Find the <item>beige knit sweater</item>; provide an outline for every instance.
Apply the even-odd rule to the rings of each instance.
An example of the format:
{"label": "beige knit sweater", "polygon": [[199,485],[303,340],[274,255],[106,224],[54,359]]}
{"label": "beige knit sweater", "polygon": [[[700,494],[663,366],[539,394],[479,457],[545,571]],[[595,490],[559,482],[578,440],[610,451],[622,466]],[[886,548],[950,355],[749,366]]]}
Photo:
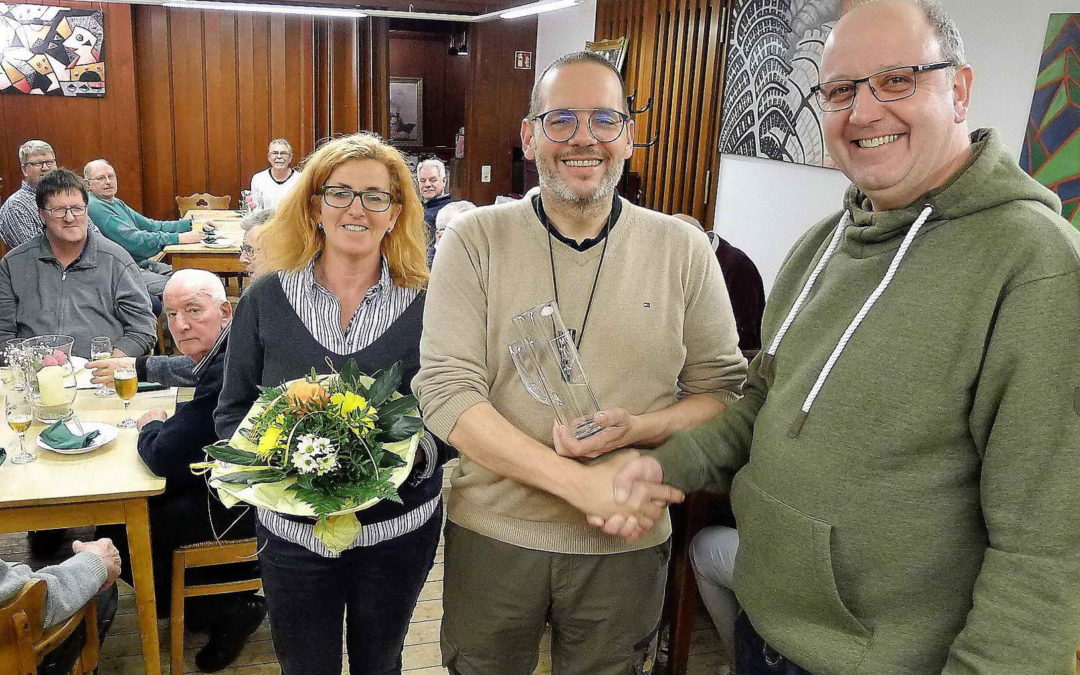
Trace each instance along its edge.
{"label": "beige knit sweater", "polygon": [[[601,408],[619,406],[636,415],[672,406],[679,395],[706,393],[727,404],[738,396],[747,366],[737,347],[737,335],[722,275],[705,236],[685,222],[623,202],[622,214],[612,228],[580,352],[583,366]],[[553,410],[532,399],[519,380],[507,346],[520,338],[511,321],[516,314],[554,298],[548,234],[532,208],[532,193],[520,201],[471,211],[445,232],[434,264],[426,302],[420,372],[413,381],[429,429],[445,440],[465,409],[487,400],[509,421],[537,441],[552,446]],[[453,476],[447,514],[452,522],[478,533],[520,547],[566,553],[615,553],[657,545],[670,535],[668,518],[631,546],[588,525],[584,515],[561,498],[491,473],[463,456]],[[561,312],[567,326],[580,332],[603,244],[579,252],[552,238]]]}

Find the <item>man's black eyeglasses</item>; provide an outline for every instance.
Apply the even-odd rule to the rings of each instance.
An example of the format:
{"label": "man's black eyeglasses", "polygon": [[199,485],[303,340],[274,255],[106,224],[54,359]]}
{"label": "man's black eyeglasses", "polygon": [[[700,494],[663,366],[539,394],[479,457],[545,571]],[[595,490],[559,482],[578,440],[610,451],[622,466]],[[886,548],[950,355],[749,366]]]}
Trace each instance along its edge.
{"label": "man's black eyeglasses", "polygon": [[898,67],[885,70],[863,78],[834,80],[818,84],[811,88],[820,109],[824,112],[837,112],[851,108],[855,100],[859,84],[866,82],[875,99],[884,103],[901,100],[913,96],[917,87],[917,73],[953,67],[957,65],[949,60],[927,64]]}

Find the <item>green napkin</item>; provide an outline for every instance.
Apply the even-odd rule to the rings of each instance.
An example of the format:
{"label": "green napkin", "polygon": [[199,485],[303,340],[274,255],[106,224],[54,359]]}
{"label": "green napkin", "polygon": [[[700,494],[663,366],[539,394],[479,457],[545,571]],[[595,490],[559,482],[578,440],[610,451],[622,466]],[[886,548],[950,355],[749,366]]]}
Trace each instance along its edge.
{"label": "green napkin", "polygon": [[90,445],[100,432],[93,430],[83,435],[73,434],[63,421],[57,421],[42,431],[38,437],[47,445],[56,449],[71,449],[84,448]]}

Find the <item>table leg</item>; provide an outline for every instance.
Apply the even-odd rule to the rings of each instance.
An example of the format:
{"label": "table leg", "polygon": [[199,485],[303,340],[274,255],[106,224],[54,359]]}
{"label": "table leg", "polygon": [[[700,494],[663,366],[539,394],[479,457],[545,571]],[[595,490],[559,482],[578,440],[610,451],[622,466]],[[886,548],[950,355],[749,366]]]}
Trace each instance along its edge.
{"label": "table leg", "polygon": [[129,555],[131,562],[145,670],[147,675],[159,675],[161,671],[157,624],[157,615],[154,589],[147,500],[143,498],[125,499],[126,525],[128,535]]}

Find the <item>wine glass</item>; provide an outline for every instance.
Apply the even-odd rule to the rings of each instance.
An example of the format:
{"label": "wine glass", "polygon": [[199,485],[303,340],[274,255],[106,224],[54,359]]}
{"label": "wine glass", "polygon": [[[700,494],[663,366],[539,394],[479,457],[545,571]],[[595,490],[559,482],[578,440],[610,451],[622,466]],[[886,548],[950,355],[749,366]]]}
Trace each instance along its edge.
{"label": "wine glass", "polygon": [[33,422],[33,416],[30,402],[22,395],[13,393],[7,400],[5,404],[6,420],[9,427],[18,434],[19,444],[18,453],[11,460],[13,464],[24,464],[36,460],[36,455],[26,450],[24,439],[25,434]]}
{"label": "wine glass", "polygon": [[118,427],[128,429],[136,427],[136,421],[130,418],[129,407],[130,401],[136,394],[138,385],[136,372],[134,367],[126,366],[120,366],[114,372],[114,387],[119,398],[123,401],[124,407],[124,419],[118,423]]}
{"label": "wine glass", "polygon": [[[110,337],[94,337],[91,341],[91,359],[95,361],[112,358],[113,348]],[[96,384],[95,396],[100,397],[108,397],[112,393],[108,386],[103,383]]]}
{"label": "wine glass", "polygon": [[26,385],[24,365],[24,357],[21,347],[24,340],[20,338],[12,338],[4,341],[0,346],[0,370],[5,371],[7,376],[4,381],[10,383],[12,390],[20,392],[24,391]]}

